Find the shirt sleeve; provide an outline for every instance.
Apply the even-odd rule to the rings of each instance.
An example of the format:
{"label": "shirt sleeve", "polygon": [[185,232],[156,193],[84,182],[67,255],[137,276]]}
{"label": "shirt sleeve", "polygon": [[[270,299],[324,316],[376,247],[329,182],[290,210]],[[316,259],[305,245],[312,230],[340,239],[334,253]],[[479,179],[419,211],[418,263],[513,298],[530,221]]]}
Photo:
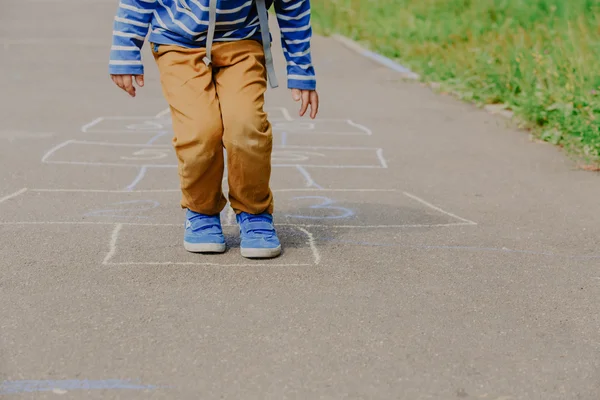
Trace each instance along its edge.
{"label": "shirt sleeve", "polygon": [[113,23],[113,39],[110,53],[109,68],[109,74],[143,75],[144,71],[141,56],[141,49],[149,29],[155,6],[155,0],[120,0],[119,7]]}
{"label": "shirt sleeve", "polygon": [[280,29],[282,45],[287,64],[288,84],[288,88],[311,90],[316,89],[316,81],[315,72],[312,64],[310,48],[310,44],[312,33],[310,0],[275,0],[274,4],[276,15]]}

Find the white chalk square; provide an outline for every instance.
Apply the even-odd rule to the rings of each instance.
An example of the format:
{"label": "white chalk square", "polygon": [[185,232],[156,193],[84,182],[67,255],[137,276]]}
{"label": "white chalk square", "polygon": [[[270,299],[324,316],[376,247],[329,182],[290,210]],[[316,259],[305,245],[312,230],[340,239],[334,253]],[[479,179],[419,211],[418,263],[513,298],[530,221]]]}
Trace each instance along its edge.
{"label": "white chalk square", "polygon": [[309,227],[382,228],[412,228],[463,225],[475,225],[475,223],[444,210],[412,194],[394,190],[378,190],[358,189],[354,190],[334,189],[292,190],[277,192],[276,202],[277,206],[276,217],[280,224]]}
{"label": "white chalk square", "polygon": [[[175,152],[171,145],[163,145],[131,144],[69,140],[57,146],[46,153],[41,161],[51,164],[63,164],[120,167],[177,168]],[[272,167],[293,167],[298,166],[318,168],[387,168],[382,149],[371,147],[336,147],[314,146],[275,146],[272,151]]]}
{"label": "white chalk square", "polygon": [[[278,226],[360,228],[410,228],[467,225],[477,225],[472,221],[458,216],[411,194],[393,190],[333,190],[283,189],[274,191],[276,212],[275,219]],[[30,189],[20,191],[0,203],[0,224],[56,223],[71,224],[110,224],[121,223],[127,225],[154,226],[181,226],[185,217],[179,205],[181,197],[179,190],[161,191],[131,191]],[[227,207],[223,214],[223,225],[235,225],[235,214]]]}
{"label": "white chalk square", "polygon": [[57,164],[89,165],[102,166],[127,167],[145,166],[148,167],[160,167],[177,168],[175,153],[172,146],[162,145],[131,144],[119,143],[95,142],[86,141],[70,140],[50,150],[44,157],[42,161],[46,163]]}
{"label": "white chalk square", "polygon": [[277,133],[300,134],[336,135],[364,135],[368,136],[372,134],[370,129],[351,120],[343,119],[318,119],[312,120],[307,118],[291,121],[272,121],[273,131]]}
{"label": "white chalk square", "polygon": [[134,117],[100,117],[88,123],[81,128],[82,132],[87,133],[117,133],[121,134],[132,133],[143,133],[150,134],[172,130],[172,126],[170,118],[166,117],[159,118],[150,116],[136,116]]}
{"label": "white chalk square", "polygon": [[109,248],[109,252],[104,260],[104,264],[110,266],[160,265],[169,266],[184,266],[188,265],[209,266],[263,266],[267,267],[296,266],[310,266],[319,262],[318,250],[315,245],[310,233],[304,229],[285,226],[277,227],[278,235],[282,244],[283,254],[275,260],[250,260],[241,257],[239,249],[239,228],[231,226],[223,228],[228,248],[225,254],[212,255],[188,253],[183,247],[183,227],[167,226],[125,226],[115,227]]}

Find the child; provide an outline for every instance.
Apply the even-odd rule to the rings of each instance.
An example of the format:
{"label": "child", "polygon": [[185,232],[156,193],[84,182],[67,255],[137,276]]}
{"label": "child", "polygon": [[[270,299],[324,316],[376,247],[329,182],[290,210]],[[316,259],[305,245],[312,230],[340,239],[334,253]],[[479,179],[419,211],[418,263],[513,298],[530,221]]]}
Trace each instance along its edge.
{"label": "child", "polygon": [[318,97],[310,52],[311,29],[310,20],[310,0],[121,0],[115,20],[109,67],[112,80],[132,97],[137,93],[132,81],[144,86],[143,69],[140,50],[149,31],[149,40],[159,71],[164,95],[170,106],[174,133],[172,142],[177,155],[182,197],[181,205],[186,211],[184,246],[190,252],[222,253],[226,247],[219,216],[227,202],[222,192],[224,165],[223,146],[227,152],[229,199],[240,227],[242,256],[249,258],[276,258],[282,251],[273,223],[273,196],[269,187],[271,168],[272,128],[263,109],[267,77],[272,87],[277,87],[271,52],[267,10],[273,3],[281,32],[284,54],[287,61],[288,83],[294,101],[301,101],[300,116],[304,116],[310,104],[313,120],[318,112]]}

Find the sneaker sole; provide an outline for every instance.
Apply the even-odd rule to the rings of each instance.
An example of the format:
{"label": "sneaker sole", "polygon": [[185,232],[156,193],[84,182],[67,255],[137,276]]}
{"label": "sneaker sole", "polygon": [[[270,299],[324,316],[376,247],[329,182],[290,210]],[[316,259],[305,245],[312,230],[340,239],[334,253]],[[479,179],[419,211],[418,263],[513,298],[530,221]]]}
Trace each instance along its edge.
{"label": "sneaker sole", "polygon": [[184,241],[184,247],[188,252],[197,253],[221,253],[225,252],[226,248],[226,244],[212,243],[189,243]]}
{"label": "sneaker sole", "polygon": [[246,258],[255,259],[275,258],[281,254],[281,246],[274,248],[241,248],[241,255]]}

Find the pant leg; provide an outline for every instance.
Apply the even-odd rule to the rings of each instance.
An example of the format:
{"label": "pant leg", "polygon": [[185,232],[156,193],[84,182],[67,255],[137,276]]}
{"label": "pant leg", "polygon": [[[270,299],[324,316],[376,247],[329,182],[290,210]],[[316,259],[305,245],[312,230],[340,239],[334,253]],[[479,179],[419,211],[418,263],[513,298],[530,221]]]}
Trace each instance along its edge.
{"label": "pant leg", "polygon": [[271,126],[264,111],[264,95],[267,88],[266,72],[263,48],[259,42],[250,39],[236,42],[218,43],[213,48],[213,61],[216,67],[214,77],[221,110],[224,131],[223,140],[227,153],[229,197],[232,208],[238,213],[243,211],[253,214],[273,211],[273,196],[269,186],[271,173],[272,131]]}
{"label": "pant leg", "polygon": [[153,49],[154,56],[157,63],[164,95],[170,106],[174,133],[173,144],[178,160],[178,169],[182,194],[181,206],[196,212],[211,215],[219,214],[226,205],[226,200],[222,192],[222,184],[224,167],[223,146],[223,128],[220,109],[211,70],[201,61],[205,54],[205,49],[191,49],[169,45],[161,45]]}

